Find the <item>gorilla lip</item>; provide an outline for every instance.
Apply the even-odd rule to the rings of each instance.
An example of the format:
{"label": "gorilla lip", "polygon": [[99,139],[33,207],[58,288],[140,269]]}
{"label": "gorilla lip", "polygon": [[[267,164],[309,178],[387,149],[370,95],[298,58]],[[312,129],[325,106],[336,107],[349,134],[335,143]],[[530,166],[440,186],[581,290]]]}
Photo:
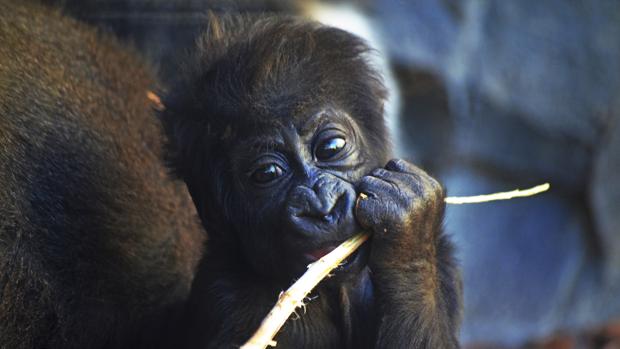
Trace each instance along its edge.
{"label": "gorilla lip", "polygon": [[[308,252],[304,254],[309,261],[311,263],[315,262],[326,255],[331,252],[337,247],[339,246],[339,243],[332,243]],[[350,264],[357,260],[358,253],[361,249],[355,251],[341,263],[341,266],[345,266]]]}
{"label": "gorilla lip", "polygon": [[330,252],[334,250],[338,245],[336,244],[330,244],[328,245],[311,251],[304,254],[312,261],[315,261],[321,258],[326,255]]}

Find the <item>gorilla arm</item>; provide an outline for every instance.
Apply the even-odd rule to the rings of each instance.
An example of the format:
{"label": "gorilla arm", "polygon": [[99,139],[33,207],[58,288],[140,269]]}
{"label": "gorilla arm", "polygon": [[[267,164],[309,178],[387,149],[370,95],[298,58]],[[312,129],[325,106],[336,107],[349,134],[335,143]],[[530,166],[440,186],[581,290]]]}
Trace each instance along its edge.
{"label": "gorilla arm", "polygon": [[441,226],[445,204],[443,190],[437,182],[422,170],[403,160],[392,160],[383,168],[377,169],[361,179],[359,190],[367,195],[366,199],[360,200],[356,210],[357,219],[363,228],[372,232],[372,248],[369,264],[371,269],[378,313],[377,348],[458,348],[457,332],[460,318],[460,298],[461,280],[451,253],[452,246],[443,235]]}

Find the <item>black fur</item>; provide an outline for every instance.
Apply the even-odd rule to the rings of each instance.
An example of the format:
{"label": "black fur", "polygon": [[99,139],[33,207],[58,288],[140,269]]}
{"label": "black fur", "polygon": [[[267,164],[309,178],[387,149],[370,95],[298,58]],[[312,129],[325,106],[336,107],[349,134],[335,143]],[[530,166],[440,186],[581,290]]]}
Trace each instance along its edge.
{"label": "black fur", "polygon": [[157,85],[147,67],[132,51],[121,48],[115,41],[63,16],[54,10],[23,1],[1,0],[0,9],[0,348],[109,348],[145,346],[160,333],[162,321],[185,300],[202,247],[203,233],[183,184],[169,179],[161,160],[161,132],[146,94]]}
{"label": "black fur", "polygon": [[[369,62],[369,50],[363,41],[343,31],[290,17],[230,17],[212,18],[195,52],[164,102],[168,109],[161,115],[169,138],[171,164],[187,185],[211,239],[195,280],[187,309],[185,346],[218,348],[239,346],[251,335],[277,298],[278,294],[305,270],[304,266],[359,230],[373,232],[373,240],[312,294],[316,297],[297,321],[289,320],[277,337],[278,348],[457,348],[461,297],[460,277],[454,261],[451,245],[441,231],[444,192],[435,179],[403,160],[390,160],[389,138],[383,119],[383,104],[386,94],[380,77]],[[361,191],[369,196],[356,204]]]}

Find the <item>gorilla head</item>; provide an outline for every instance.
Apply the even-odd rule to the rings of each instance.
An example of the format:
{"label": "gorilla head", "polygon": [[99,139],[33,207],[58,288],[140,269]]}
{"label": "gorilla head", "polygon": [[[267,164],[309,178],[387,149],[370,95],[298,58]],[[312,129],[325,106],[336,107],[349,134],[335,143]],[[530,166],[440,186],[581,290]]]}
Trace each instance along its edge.
{"label": "gorilla head", "polygon": [[354,234],[356,227],[353,211],[356,195],[353,184],[372,169],[384,165],[390,154],[387,131],[383,119],[383,104],[386,93],[379,75],[368,62],[369,49],[361,40],[344,31],[290,18],[282,19],[264,18],[252,21],[235,17],[222,20],[211,18],[211,25],[199,43],[199,49],[184,71],[181,81],[165,101],[164,121],[174,145],[173,163],[178,173],[187,183],[213,244],[224,241],[230,246],[241,246],[241,254],[250,267],[259,274],[288,278],[300,274],[310,262],[317,259]]}
{"label": "gorilla head", "polygon": [[[369,49],[360,39],[344,31],[288,17],[232,17],[222,20],[212,18],[195,54],[164,101],[167,108],[161,115],[170,141],[171,161],[178,175],[185,180],[210,239],[192,287],[186,318],[188,346],[228,347],[242,345],[273,305],[274,296],[304,271],[305,267],[360,230],[372,233],[372,239],[336,273],[337,277],[313,290],[320,300],[306,307],[307,313],[277,335],[278,348],[456,348],[460,308],[460,277],[452,256],[451,244],[441,232],[445,194],[440,184],[422,170],[402,159],[388,160],[391,152],[382,110],[386,94],[380,77],[368,61]],[[366,194],[363,200],[356,200],[360,192]]]}

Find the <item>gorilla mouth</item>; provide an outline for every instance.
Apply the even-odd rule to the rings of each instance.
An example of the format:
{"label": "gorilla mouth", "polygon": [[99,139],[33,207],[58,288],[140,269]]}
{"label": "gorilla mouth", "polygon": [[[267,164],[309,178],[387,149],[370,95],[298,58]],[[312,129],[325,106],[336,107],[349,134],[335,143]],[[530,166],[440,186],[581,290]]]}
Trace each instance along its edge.
{"label": "gorilla mouth", "polygon": [[[309,263],[313,263],[326,255],[331,252],[337,247],[339,246],[339,243],[331,243],[320,248],[315,249],[308,252],[304,253],[304,255]],[[342,261],[339,268],[347,267],[357,261],[359,252],[366,249],[362,246],[361,248],[355,251],[349,256]]]}
{"label": "gorilla mouth", "polygon": [[331,244],[308,252],[304,254],[309,260],[313,262],[317,260],[318,260],[332,251],[339,245],[336,244]]}

